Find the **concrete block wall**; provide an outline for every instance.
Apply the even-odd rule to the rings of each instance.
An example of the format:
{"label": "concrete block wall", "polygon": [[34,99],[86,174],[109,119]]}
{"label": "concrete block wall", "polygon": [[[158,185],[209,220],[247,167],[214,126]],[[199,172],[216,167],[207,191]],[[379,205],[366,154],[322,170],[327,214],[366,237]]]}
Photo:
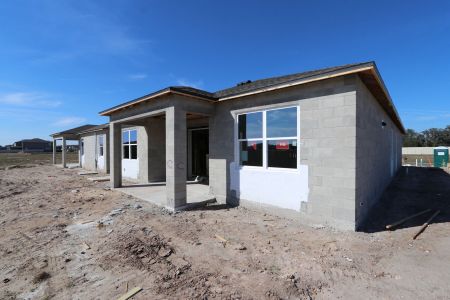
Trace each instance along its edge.
{"label": "concrete block wall", "polygon": [[84,163],[82,167],[84,169],[90,171],[96,171],[96,159],[97,151],[96,147],[97,143],[96,138],[96,134],[94,133],[88,133],[90,134],[83,135],[82,138],[84,141]]}
{"label": "concrete block wall", "polygon": [[148,140],[148,159],[149,157],[148,166],[148,178],[149,182],[165,181],[166,175],[166,164],[165,166],[166,157],[165,159],[166,151],[165,120],[161,118],[150,118],[147,124],[146,128],[146,132],[149,137]]}
{"label": "concrete block wall", "polygon": [[300,105],[300,151],[301,165],[309,166],[309,200],[307,204],[302,206],[305,213],[309,216],[323,223],[328,223],[338,227],[350,229],[354,228],[355,185],[356,103],[356,76],[352,75],[299,86],[238,99],[220,102],[216,105],[214,117],[210,118],[210,187],[211,191],[219,202],[239,203],[230,187],[230,164],[234,162],[234,111],[249,108],[264,109],[296,104]]}
{"label": "concrete block wall", "polygon": [[[357,89],[356,106],[357,110],[356,131],[357,140],[356,149],[356,206],[355,217],[356,227],[359,227],[364,221],[371,208],[379,199],[401,165],[402,134],[362,81],[357,78]],[[382,120],[386,123],[386,127],[382,127]]]}
{"label": "concrete block wall", "polygon": [[348,229],[354,229],[355,192],[356,134],[356,91],[305,100],[300,102],[301,116],[301,163],[309,166],[309,201],[305,207],[306,213],[318,222],[325,223],[338,227]]}
{"label": "concrete block wall", "polygon": [[[96,132],[88,133],[81,136],[84,140],[84,162],[83,169],[91,171],[96,171],[100,173],[109,173],[109,136],[108,131],[103,130]],[[104,140],[104,149],[105,169],[98,169],[97,167],[98,145],[98,137],[103,134]]]}

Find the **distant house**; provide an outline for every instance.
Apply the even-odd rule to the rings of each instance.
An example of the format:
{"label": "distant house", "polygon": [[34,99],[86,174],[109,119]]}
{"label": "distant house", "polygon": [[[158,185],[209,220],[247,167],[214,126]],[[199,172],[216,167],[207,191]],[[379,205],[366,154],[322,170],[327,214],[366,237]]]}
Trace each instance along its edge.
{"label": "distant house", "polygon": [[47,152],[52,151],[52,142],[37,138],[32,138],[34,139],[26,139],[15,142],[10,146],[10,150],[16,150],[26,152]]}

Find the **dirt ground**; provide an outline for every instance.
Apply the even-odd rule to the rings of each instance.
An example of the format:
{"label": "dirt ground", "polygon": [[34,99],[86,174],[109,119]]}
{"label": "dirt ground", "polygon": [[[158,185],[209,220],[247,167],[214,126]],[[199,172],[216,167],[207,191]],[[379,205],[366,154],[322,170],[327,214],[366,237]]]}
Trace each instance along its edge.
{"label": "dirt ground", "polygon": [[[450,299],[450,279],[450,175],[440,170],[412,168],[402,169],[365,226],[365,232],[345,232],[319,226],[305,226],[297,221],[278,217],[259,211],[215,205],[196,210],[172,214],[163,209],[107,188],[107,183],[93,183],[78,175],[78,171],[44,165],[35,167],[0,170],[0,299],[115,299],[136,286],[144,288],[133,299]],[[429,207],[443,211],[418,239],[413,241],[412,237],[419,227],[430,215],[424,215],[394,231],[382,230],[385,224]]]}
{"label": "dirt ground", "polygon": [[[20,165],[39,164],[43,165],[44,164],[52,164],[52,153],[46,152],[41,152],[39,153],[0,153],[0,169],[4,169],[6,167],[14,165]],[[78,152],[67,152],[67,163],[78,163]],[[57,162],[61,163],[61,152],[57,152],[56,155]]]}

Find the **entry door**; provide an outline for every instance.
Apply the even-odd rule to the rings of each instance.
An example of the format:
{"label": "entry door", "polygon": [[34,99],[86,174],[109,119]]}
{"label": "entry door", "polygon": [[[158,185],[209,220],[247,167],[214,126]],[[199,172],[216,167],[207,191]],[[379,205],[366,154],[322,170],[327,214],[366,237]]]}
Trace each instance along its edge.
{"label": "entry door", "polygon": [[208,175],[209,138],[209,129],[194,129],[191,133],[191,143],[192,151],[191,149],[192,175],[195,176],[203,176],[207,177]]}
{"label": "entry door", "polygon": [[104,170],[105,166],[104,153],[105,149],[104,148],[105,139],[105,135],[102,134],[97,137],[98,141],[97,161],[97,169],[102,170]]}

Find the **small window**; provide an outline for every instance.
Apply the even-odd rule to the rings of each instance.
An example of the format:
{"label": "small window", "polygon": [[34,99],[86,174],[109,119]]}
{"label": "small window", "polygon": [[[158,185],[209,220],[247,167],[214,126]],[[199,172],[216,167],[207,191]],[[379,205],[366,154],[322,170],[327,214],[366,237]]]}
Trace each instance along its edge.
{"label": "small window", "polygon": [[262,112],[255,113],[243,114],[238,116],[239,132],[239,139],[247,139],[262,138],[263,133],[262,130],[263,127],[262,122]]}
{"label": "small window", "polygon": [[129,145],[124,145],[123,148],[123,158],[126,159],[130,159],[129,150]]}
{"label": "small window", "polygon": [[131,157],[129,158],[133,159],[137,159],[137,145],[130,145],[130,150],[131,148],[130,154],[131,152]]}
{"label": "small window", "polygon": [[134,130],[124,130],[122,134],[123,152],[123,159],[137,159],[137,130],[133,129]]}
{"label": "small window", "polygon": [[287,168],[297,168],[297,139],[293,140],[268,140],[268,167]]}
{"label": "small window", "polygon": [[240,144],[240,163],[241,165],[250,166],[262,166],[263,156],[262,151],[263,153],[262,148],[263,144],[262,141],[241,141]]}
{"label": "small window", "polygon": [[267,111],[266,121],[267,123],[267,138],[286,137],[297,137],[297,107],[291,107],[289,108],[271,110]]}
{"label": "small window", "polygon": [[104,138],[102,134],[101,137],[100,135],[98,139],[99,143],[99,156],[102,156],[100,157],[104,156],[104,140],[103,140]]}

